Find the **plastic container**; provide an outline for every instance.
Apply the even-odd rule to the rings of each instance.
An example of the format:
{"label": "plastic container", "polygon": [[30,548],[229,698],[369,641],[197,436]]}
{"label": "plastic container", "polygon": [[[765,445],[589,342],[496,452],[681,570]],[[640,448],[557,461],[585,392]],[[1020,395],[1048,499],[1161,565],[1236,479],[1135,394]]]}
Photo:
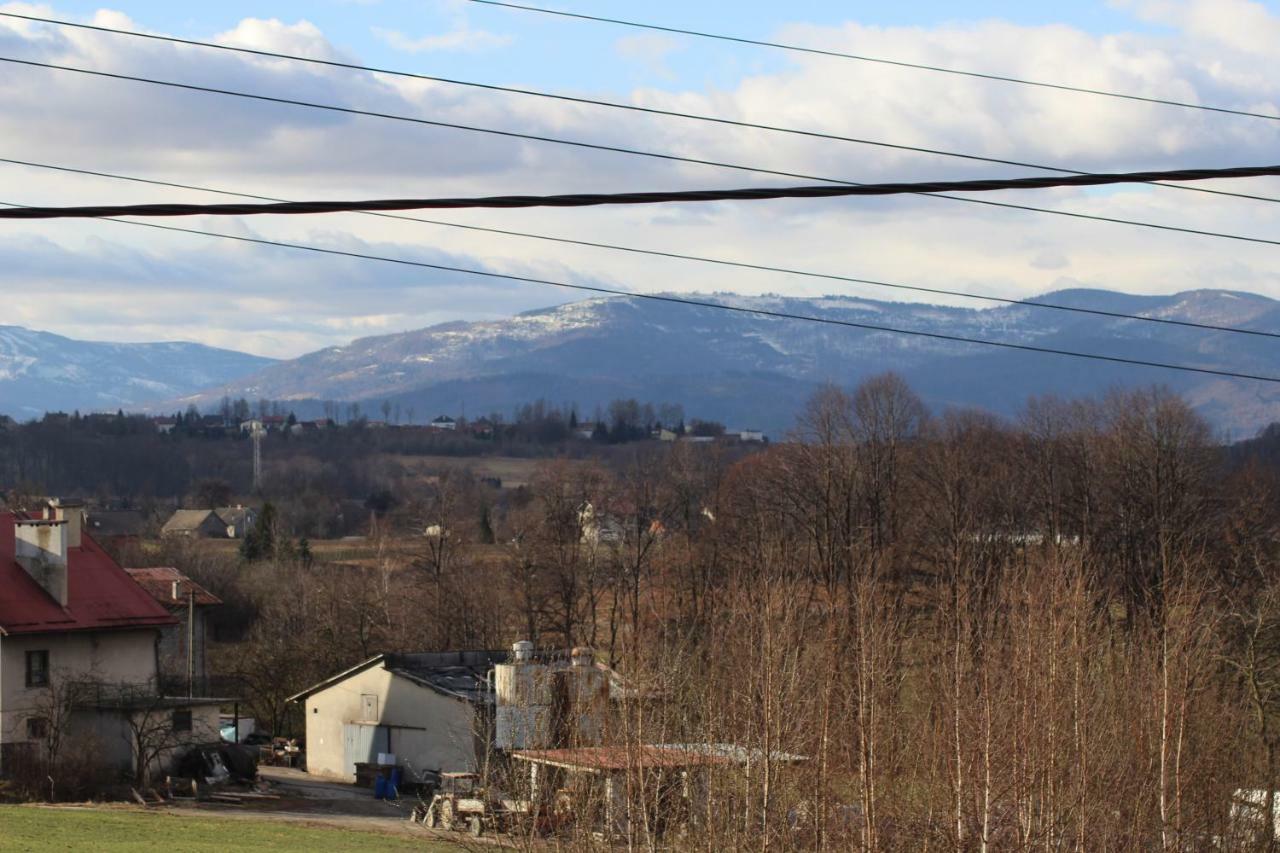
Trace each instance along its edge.
{"label": "plastic container", "polygon": [[375,798],[380,799],[385,799],[387,795],[388,780],[381,775],[379,775],[375,778],[374,793]]}

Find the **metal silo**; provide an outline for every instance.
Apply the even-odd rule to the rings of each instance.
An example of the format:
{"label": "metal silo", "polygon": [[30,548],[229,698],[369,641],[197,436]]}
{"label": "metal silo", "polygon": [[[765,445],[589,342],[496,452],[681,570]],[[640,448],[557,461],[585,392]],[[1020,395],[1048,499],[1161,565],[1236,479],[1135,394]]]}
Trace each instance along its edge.
{"label": "metal silo", "polygon": [[548,666],[534,659],[534,644],[528,641],[518,641],[512,645],[511,662],[495,665],[496,721],[495,746],[499,749],[545,749],[554,747],[553,690]]}

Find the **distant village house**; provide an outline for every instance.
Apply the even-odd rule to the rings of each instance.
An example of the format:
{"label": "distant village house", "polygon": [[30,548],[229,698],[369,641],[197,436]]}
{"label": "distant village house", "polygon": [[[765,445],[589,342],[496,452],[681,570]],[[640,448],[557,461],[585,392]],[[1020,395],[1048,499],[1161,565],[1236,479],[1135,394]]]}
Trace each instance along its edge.
{"label": "distant village house", "polygon": [[257,511],[251,507],[235,506],[215,509],[207,509],[177,510],[164,525],[161,532],[162,537],[199,539],[208,538],[233,539],[243,539],[256,523]]}

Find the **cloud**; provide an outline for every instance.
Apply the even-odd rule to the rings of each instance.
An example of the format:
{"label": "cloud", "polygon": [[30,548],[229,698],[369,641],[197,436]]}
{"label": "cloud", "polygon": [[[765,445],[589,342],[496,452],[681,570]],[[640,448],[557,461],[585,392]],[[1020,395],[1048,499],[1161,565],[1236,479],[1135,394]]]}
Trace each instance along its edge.
{"label": "cloud", "polygon": [[373,34],[386,44],[396,50],[411,53],[447,51],[476,52],[492,50],[507,46],[513,41],[510,36],[497,34],[484,30],[472,29],[464,25],[445,33],[414,38],[398,31],[379,27],[370,28]]}
{"label": "cloud", "polygon": [[[796,183],[787,179],[15,67],[0,72],[0,156],[296,199],[671,189]],[[930,199],[903,198],[577,210],[483,211],[414,214],[425,218],[940,288],[1025,297],[1054,286],[1064,260],[1079,281],[1139,293],[1206,287],[1246,288],[1280,298],[1275,248]],[[0,290],[9,314],[27,325],[82,337],[134,340],[186,338],[273,355],[293,355],[373,330],[407,329],[455,319],[492,317],[577,297],[572,292],[92,222],[53,222],[0,229]],[[598,94],[638,105],[1090,170],[1234,165],[1275,161],[1280,124],[818,57],[791,56],[781,67],[715,89],[674,85]],[[854,181],[993,176],[1024,171],[872,147],[478,91],[439,84],[0,21],[0,44],[7,55],[540,135],[588,141]],[[844,51],[1240,108],[1280,111],[1280,45],[1202,20],[1211,3],[1172,3],[1167,32],[1092,34],[1064,26],[1024,27],[998,21],[930,27],[790,26],[775,38]],[[892,299],[915,298],[902,291],[648,257],[346,213],[322,217],[217,219],[193,227],[397,256],[450,259],[451,265],[641,290],[845,293]],[[1280,232],[1280,206],[1147,186],[1099,193],[1064,191],[1008,194],[994,200],[1268,237]],[[218,196],[0,165],[5,201],[30,204],[218,200]],[[348,55],[312,22],[247,19],[216,37],[226,43],[328,58]],[[1218,187],[1280,197],[1280,180],[1251,180]],[[1249,29],[1268,34],[1280,19],[1245,3]],[[625,46],[636,58],[669,56],[661,42]]]}
{"label": "cloud", "polygon": [[658,33],[645,33],[619,38],[615,43],[614,48],[617,54],[625,59],[638,62],[650,73],[664,80],[671,81],[675,80],[676,76],[667,63],[668,57],[682,47],[682,42],[670,36]]}
{"label": "cloud", "polygon": [[1070,265],[1070,261],[1066,254],[1059,251],[1050,250],[1037,253],[1033,258],[1031,262],[1032,267],[1039,270],[1046,270],[1051,271],[1064,269]]}
{"label": "cloud", "polygon": [[1266,5],[1250,0],[1115,0],[1112,5],[1132,11],[1145,20],[1175,27],[1190,39],[1210,42],[1221,48],[1253,55],[1274,56],[1280,36],[1280,21]]}
{"label": "cloud", "polygon": [[[510,304],[525,310],[563,301],[556,293],[510,281],[460,273],[323,256],[288,249],[159,234],[144,247],[122,245],[117,238],[128,226],[104,230],[73,249],[38,234],[16,234],[0,240],[0,256],[7,260],[0,280],[10,312],[30,323],[56,309],[64,334],[99,340],[186,339],[268,355],[292,355],[357,335],[415,328],[457,318],[457,312],[502,317]],[[299,242],[343,251],[491,271],[501,269],[470,256],[391,242],[373,242],[320,230],[306,235]],[[207,230],[229,232],[235,229],[214,227]]]}
{"label": "cloud", "polygon": [[[275,19],[245,18],[232,29],[219,34],[213,40],[220,44],[297,55],[326,60],[340,60],[348,58],[332,46],[316,26],[305,20],[290,25]],[[121,24],[113,24],[118,28],[122,28]]]}

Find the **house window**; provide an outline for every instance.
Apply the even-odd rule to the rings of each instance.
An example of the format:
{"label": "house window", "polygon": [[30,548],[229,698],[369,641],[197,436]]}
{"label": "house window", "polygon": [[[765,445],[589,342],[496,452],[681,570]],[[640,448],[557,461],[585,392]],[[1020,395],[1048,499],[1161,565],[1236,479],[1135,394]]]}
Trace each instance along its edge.
{"label": "house window", "polygon": [[47,718],[39,717],[29,717],[26,721],[27,738],[30,740],[43,740],[47,738],[49,733],[49,722]]}
{"label": "house window", "polygon": [[172,730],[176,732],[188,732],[192,731],[192,711],[189,709],[173,710],[172,719]]}
{"label": "house window", "polygon": [[26,651],[26,687],[43,687],[49,684],[49,663],[47,650]]}

